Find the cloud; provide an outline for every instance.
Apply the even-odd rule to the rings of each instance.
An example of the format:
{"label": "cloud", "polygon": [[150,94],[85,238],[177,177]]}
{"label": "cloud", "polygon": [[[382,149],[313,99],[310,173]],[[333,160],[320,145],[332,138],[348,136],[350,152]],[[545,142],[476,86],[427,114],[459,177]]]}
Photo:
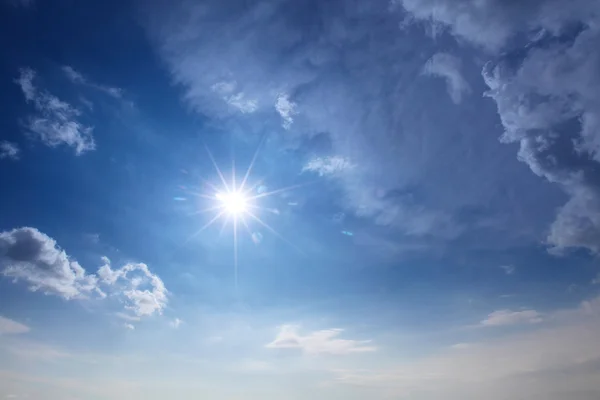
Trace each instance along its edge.
{"label": "cloud", "polygon": [[111,285],[115,285],[120,284],[122,293],[126,300],[126,304],[125,308],[131,310],[138,317],[151,315],[155,313],[161,314],[167,303],[167,298],[168,292],[165,287],[163,282],[157,275],[150,272],[147,265],[142,263],[129,263],[118,269],[112,269],[110,261],[107,257],[103,257],[104,265],[99,268],[98,272],[98,276],[101,282]]}
{"label": "cloud", "polygon": [[471,91],[471,89],[469,85],[462,75],[461,70],[462,63],[460,59],[448,53],[436,53],[427,62],[423,68],[423,72],[424,74],[445,79],[447,86],[448,92],[452,100],[456,104],[461,103],[463,96]]}
{"label": "cloud", "polygon": [[73,83],[82,85],[98,90],[115,98],[119,99],[123,97],[123,90],[119,88],[108,86],[102,85],[89,80],[81,73],[70,66],[63,66],[62,69],[63,72],[69,80]]}
{"label": "cloud", "polygon": [[59,248],[55,240],[35,228],[23,227],[0,233],[0,270],[2,275],[11,278],[16,282],[24,281],[31,291],[40,291],[48,295],[55,295],[69,300],[89,298],[93,294],[100,300],[109,297],[106,293],[124,303],[126,309],[131,311],[136,315],[130,317],[130,321],[140,317],[153,315],[155,313],[161,314],[168,301],[168,293],[161,279],[150,271],[145,263],[129,263],[118,269],[112,270],[109,258],[102,257],[104,264],[96,274],[88,274],[80,264],[68,256],[65,251]]}
{"label": "cloud", "polygon": [[97,286],[97,278],[93,275],[86,274],[85,270],[75,261],[70,259],[64,251],[58,247],[54,240],[35,228],[23,227],[0,233],[0,265],[3,275],[17,280],[22,280],[28,284],[30,290],[56,295],[66,299],[79,298],[89,295]]}
{"label": "cloud", "polygon": [[126,323],[125,325],[124,323],[124,327],[129,330],[135,330],[135,326],[131,324]]}
{"label": "cloud", "polygon": [[18,160],[20,155],[20,148],[14,143],[6,141],[0,141],[0,159],[5,159]]}
{"label": "cloud", "polygon": [[94,150],[96,146],[92,133],[93,128],[80,123],[77,119],[81,114],[79,110],[46,91],[41,91],[33,84],[36,74],[31,68],[21,68],[19,78],[15,81],[21,88],[27,102],[32,104],[36,112],[27,118],[25,125],[28,132],[39,139],[49,147],[56,147],[60,145],[65,145],[74,148],[76,155],[80,155],[86,152]]}
{"label": "cloud", "polygon": [[510,275],[514,274],[514,273],[516,269],[513,265],[503,265],[499,267],[504,271],[506,275]]}
{"label": "cloud", "polygon": [[172,328],[176,329],[180,327],[183,322],[181,319],[177,318],[175,318],[175,319],[169,322],[169,324]]}
{"label": "cloud", "polygon": [[599,285],[600,285],[600,273],[598,273],[598,275],[592,280],[592,284]]}
{"label": "cloud", "polygon": [[285,94],[280,94],[277,98],[275,105],[275,109],[280,115],[283,121],[282,125],[285,129],[289,129],[293,122],[293,115],[297,113],[296,109],[297,105],[289,100],[289,96]]}
{"label": "cloud", "polygon": [[302,170],[303,172],[308,171],[317,173],[321,176],[334,175],[337,173],[343,172],[353,168],[353,164],[347,159],[343,157],[337,156],[329,156],[327,157],[316,157],[311,159],[304,165]]}
{"label": "cloud", "polygon": [[256,99],[248,99],[245,93],[241,91],[239,92],[235,92],[237,85],[236,81],[230,82],[217,82],[211,86],[212,91],[219,95],[225,103],[244,114],[253,113],[258,109],[258,104]]}
{"label": "cloud", "polygon": [[512,310],[500,310],[490,313],[487,318],[481,321],[481,325],[487,327],[501,326],[523,324],[535,324],[543,321],[542,314],[534,310],[510,311]]}
{"label": "cloud", "polygon": [[568,398],[583,400],[597,399],[600,394],[600,383],[597,379],[600,363],[600,345],[597,333],[600,328],[600,299],[596,298],[583,303],[578,308],[556,311],[550,315],[551,324],[538,327],[532,331],[522,332],[486,339],[480,342],[457,346],[420,358],[399,362],[389,368],[362,370],[332,370],[336,383],[358,387],[377,388],[394,398],[410,392],[413,397],[428,400],[443,398],[450,400],[485,398],[491,400],[508,400],[518,398],[541,400],[561,400]]}
{"label": "cloud", "polygon": [[30,331],[29,327],[25,325],[10,319],[0,316],[0,335],[7,334],[17,334],[26,333]]}
{"label": "cloud", "polygon": [[354,353],[371,352],[378,349],[370,344],[370,340],[360,341],[336,338],[344,331],[341,329],[332,329],[316,331],[310,333],[304,336],[298,333],[299,327],[291,325],[285,325],[281,327],[276,339],[266,345],[267,348],[278,349],[299,349],[306,353],[311,355],[326,354],[341,355]]}

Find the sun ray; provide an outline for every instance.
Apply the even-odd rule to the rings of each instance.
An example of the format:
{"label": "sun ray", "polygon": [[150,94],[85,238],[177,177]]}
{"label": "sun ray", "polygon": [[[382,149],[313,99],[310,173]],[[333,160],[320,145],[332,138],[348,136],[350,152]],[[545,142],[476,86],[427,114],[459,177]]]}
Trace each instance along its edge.
{"label": "sun ray", "polygon": [[248,215],[258,222],[260,224],[267,229],[281,240],[283,241],[302,254],[304,254],[305,253],[288,240],[285,238],[274,229],[254,214],[252,212],[248,211]]}
{"label": "sun ray", "polygon": [[248,200],[254,200],[269,196],[271,195],[280,193],[295,189],[312,184],[313,182],[305,182],[307,183],[303,183],[290,186],[284,188],[278,189],[268,192],[258,194],[249,198]]}
{"label": "sun ray", "polygon": [[236,291],[238,288],[238,250],[237,229],[237,217],[234,217],[233,224],[233,229],[234,251],[234,285]]}
{"label": "sun ray", "polygon": [[265,133],[261,139],[253,156],[240,186],[240,190],[244,190],[244,187],[250,174],[255,162],[263,143],[267,135]]}
{"label": "sun ray", "polygon": [[199,234],[205,229],[207,228],[219,218],[227,211],[223,210],[216,215],[208,222],[192,235],[187,239],[185,240],[183,244],[187,244],[188,242]]}
{"label": "sun ray", "polygon": [[211,211],[214,211],[219,210],[224,208],[224,206],[222,205],[215,205],[217,206],[210,207],[195,211],[192,213],[188,214],[188,216],[192,216],[204,213]]}
{"label": "sun ray", "polygon": [[211,161],[217,172],[219,177],[220,177],[221,181],[228,192],[230,192],[231,191],[223,175],[209,149],[205,145],[205,148]]}

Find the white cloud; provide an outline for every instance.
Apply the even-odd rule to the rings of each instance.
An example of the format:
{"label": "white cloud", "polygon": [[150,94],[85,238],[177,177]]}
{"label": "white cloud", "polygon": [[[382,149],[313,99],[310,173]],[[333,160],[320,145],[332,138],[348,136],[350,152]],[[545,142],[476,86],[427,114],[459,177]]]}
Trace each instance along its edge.
{"label": "white cloud", "polygon": [[109,258],[102,257],[104,264],[98,271],[97,275],[87,273],[81,265],[69,257],[64,250],[60,249],[54,240],[35,228],[23,227],[0,233],[0,270],[2,275],[13,278],[15,282],[24,281],[32,291],[40,291],[49,295],[56,295],[69,300],[87,298],[94,293],[99,300],[107,298],[105,291],[109,292],[111,299],[115,297],[125,303],[125,308],[136,315],[128,317],[130,321],[143,316],[149,316],[155,313],[161,314],[168,301],[168,293],[161,279],[150,271],[147,265],[142,263],[129,263],[116,270],[111,269]]}
{"label": "white cloud", "polygon": [[297,114],[296,107],[297,105],[289,100],[289,96],[285,94],[280,94],[277,98],[277,100],[275,104],[275,108],[280,115],[283,121],[282,125],[285,129],[289,129],[293,122],[293,115]]}
{"label": "white cloud", "polygon": [[161,279],[156,275],[150,272],[147,265],[142,263],[129,263],[118,269],[112,270],[108,257],[103,257],[104,264],[98,271],[98,276],[102,282],[111,285],[122,284],[121,290],[126,300],[126,308],[132,311],[138,317],[151,315],[155,313],[161,314],[167,303],[167,291]]}
{"label": "white cloud", "polygon": [[25,124],[28,132],[41,140],[46,146],[55,147],[61,145],[66,145],[74,148],[76,154],[79,155],[95,149],[96,145],[92,134],[93,128],[80,123],[77,119],[80,115],[80,111],[72,106],[46,91],[41,91],[34,85],[35,73],[31,68],[21,68],[19,77],[16,81],[19,85],[28,103],[32,103],[36,112],[28,118]]}
{"label": "white cloud", "polygon": [[444,78],[447,85],[448,92],[452,100],[456,104],[461,103],[463,96],[471,91],[471,89],[469,85],[462,75],[461,71],[462,63],[460,59],[448,53],[437,53],[429,59],[423,68],[423,73],[427,75]]}
{"label": "white cloud", "polygon": [[499,310],[491,313],[487,316],[487,318],[481,321],[481,325],[486,327],[525,324],[533,324],[543,322],[542,314],[534,310],[523,310],[519,311],[503,310]]}
{"label": "white cloud", "polygon": [[123,90],[119,88],[108,86],[102,85],[89,80],[81,73],[70,66],[63,66],[62,68],[63,72],[72,83],[77,84],[84,85],[100,91],[113,97],[118,99],[122,98],[123,94]]}
{"label": "white cloud", "polygon": [[176,318],[168,323],[172,328],[176,329],[179,328],[184,321],[178,318]]}
{"label": "white cloud", "polygon": [[126,323],[125,325],[124,323],[124,327],[129,330],[135,330],[135,326],[131,324]]}
{"label": "white cloud", "polygon": [[562,400],[566,399],[591,400],[600,398],[600,382],[597,378],[600,358],[600,340],[597,333],[600,328],[600,297],[584,303],[576,309],[555,311],[551,316],[552,325],[526,332],[522,332],[488,339],[478,343],[462,344],[441,352],[420,358],[399,362],[394,367],[368,370],[333,370],[336,381],[341,384],[378,388],[391,397],[397,397],[409,393],[416,398],[427,400],[443,398],[449,400],[471,399],[508,400],[518,398],[541,400]]}
{"label": "white cloud", "polygon": [[28,284],[30,290],[57,295],[66,299],[86,297],[97,287],[97,278],[93,275],[86,274],[85,270],[75,261],[70,259],[64,251],[58,247],[54,240],[35,228],[24,227],[0,233],[0,265],[3,275],[12,278],[17,281],[22,280]]}
{"label": "white cloud", "polygon": [[238,84],[234,81],[222,81],[216,83],[211,86],[211,90],[221,96],[222,99],[229,105],[245,114],[254,113],[258,108],[258,103],[256,99],[248,99],[245,93],[241,91],[234,93]]}
{"label": "white cloud", "polygon": [[506,275],[510,275],[514,274],[514,273],[516,269],[513,265],[503,265],[499,267],[503,270],[505,270],[504,271]]}
{"label": "white cloud", "polygon": [[314,355],[321,354],[328,354],[341,355],[354,353],[371,352],[378,349],[374,346],[370,345],[371,341],[367,340],[360,341],[336,338],[344,331],[341,329],[332,329],[315,331],[303,336],[299,332],[299,327],[292,325],[285,325],[281,327],[276,339],[266,345],[267,348],[290,349],[299,349],[308,354]]}
{"label": "white cloud", "polygon": [[0,159],[7,159],[18,160],[20,155],[20,149],[17,144],[11,142],[5,141],[0,141]]}
{"label": "white cloud", "polygon": [[7,318],[0,316],[0,336],[4,334],[18,334],[25,333],[29,332],[30,328],[23,324]]}
{"label": "white cloud", "polygon": [[316,157],[310,160],[304,165],[302,170],[303,172],[308,171],[317,173],[321,176],[335,175],[335,174],[346,171],[355,167],[348,159],[340,156],[329,156],[327,157]]}

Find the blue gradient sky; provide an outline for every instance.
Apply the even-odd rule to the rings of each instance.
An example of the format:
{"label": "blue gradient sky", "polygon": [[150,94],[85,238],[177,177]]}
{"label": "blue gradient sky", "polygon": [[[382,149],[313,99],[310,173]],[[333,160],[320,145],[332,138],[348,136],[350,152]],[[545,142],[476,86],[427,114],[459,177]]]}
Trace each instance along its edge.
{"label": "blue gradient sky", "polygon": [[[600,7],[591,1],[530,0],[521,2],[460,0],[200,1],[93,1],[3,0],[0,4],[0,204],[0,399],[249,399],[462,399],[595,400],[600,397],[600,311],[598,253],[600,249],[600,46]],[[229,182],[235,172],[239,184],[255,156],[248,182],[262,224],[245,214],[248,226],[239,223],[235,247],[232,225],[221,219],[201,230],[216,213],[200,211],[219,204],[212,186],[223,187],[210,155]]]}

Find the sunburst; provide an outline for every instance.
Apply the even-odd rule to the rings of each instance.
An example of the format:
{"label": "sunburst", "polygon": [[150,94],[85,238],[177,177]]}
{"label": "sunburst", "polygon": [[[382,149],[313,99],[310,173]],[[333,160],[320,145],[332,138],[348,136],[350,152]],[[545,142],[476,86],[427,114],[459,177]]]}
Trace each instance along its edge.
{"label": "sunburst", "polygon": [[220,183],[216,184],[204,180],[208,190],[203,193],[195,193],[196,196],[209,200],[212,204],[207,208],[199,210],[193,214],[209,212],[215,213],[206,223],[186,240],[187,242],[218,221],[222,221],[221,231],[231,222],[233,232],[233,240],[234,282],[236,290],[238,286],[238,234],[240,223],[252,238],[252,232],[249,225],[248,220],[255,222],[300,252],[296,246],[285,238],[258,215],[262,211],[278,214],[275,210],[269,208],[261,207],[259,203],[264,198],[303,186],[303,184],[291,186],[271,191],[256,191],[263,183],[259,180],[252,185],[248,184],[252,170],[256,161],[262,142],[261,141],[239,185],[235,169],[235,162],[232,166],[231,178],[228,182],[209,149],[205,148],[218,176]]}

